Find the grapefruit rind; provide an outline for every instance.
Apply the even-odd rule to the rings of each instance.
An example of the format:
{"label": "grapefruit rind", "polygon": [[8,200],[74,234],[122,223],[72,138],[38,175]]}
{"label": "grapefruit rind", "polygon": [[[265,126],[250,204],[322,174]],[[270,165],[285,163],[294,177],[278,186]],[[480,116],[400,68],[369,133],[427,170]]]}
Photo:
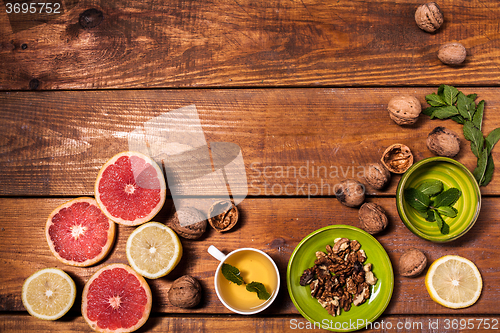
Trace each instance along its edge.
{"label": "grapefruit rind", "polygon": [[47,242],[52,253],[58,260],[67,265],[75,266],[80,267],[87,267],[95,264],[99,262],[107,256],[111,249],[114,243],[115,237],[115,223],[108,218],[109,225],[108,229],[107,238],[107,242],[102,248],[101,252],[96,256],[94,258],[90,258],[82,262],[80,262],[73,260],[69,260],[64,258],[56,251],[54,243],[49,233],[49,229],[53,223],[54,216],[58,214],[63,208],[71,207],[74,203],[84,202],[88,203],[100,209],[100,208],[95,199],[90,197],[81,197],[66,202],[54,209],[49,216],[46,223],[45,232]]}
{"label": "grapefruit rind", "polygon": [[[125,151],[115,155],[104,164],[100,170],[96,179],[94,190],[96,201],[105,215],[116,223],[128,226],[136,226],[149,221],[160,211],[164,204],[166,196],[166,183],[162,171],[156,162],[149,157],[139,152]],[[119,159],[124,156],[127,157],[135,156],[143,159],[146,163],[151,165],[155,170],[160,186],[160,196],[158,204],[144,217],[133,219],[135,220],[126,219],[113,215],[102,201],[99,186],[103,174],[108,167],[114,164]]]}
{"label": "grapefruit rind", "polygon": [[[471,261],[467,259],[460,256],[454,255],[446,255],[433,262],[429,268],[427,273],[425,277],[425,285],[431,299],[437,303],[443,306],[450,308],[456,309],[465,308],[470,306],[476,303],[479,298],[481,294],[483,284],[481,275],[476,265]],[[471,269],[478,281],[477,289],[476,289],[474,297],[466,302],[454,303],[444,299],[440,297],[434,286],[432,282],[433,277],[436,271],[440,265],[449,260],[454,260],[459,261],[468,265]]]}
{"label": "grapefruit rind", "polygon": [[[158,222],[148,222],[135,229],[128,238],[126,246],[126,253],[129,264],[137,273],[149,279],[156,279],[164,276],[171,272],[177,265],[181,259],[183,251],[182,245],[178,236],[170,227]],[[158,251],[154,247],[156,242],[152,239],[144,239],[140,242],[135,241],[138,234],[139,236],[147,228],[154,228],[159,230],[153,233],[153,237],[161,237],[162,232],[166,232],[171,238],[171,243],[174,247],[172,257],[166,262],[164,261],[160,263],[158,261],[155,266],[160,268],[157,271],[151,272],[146,271],[142,263],[138,263],[132,254],[132,246],[139,246],[143,245],[150,246],[147,250],[154,248],[156,253]],[[138,253],[140,258],[146,260],[149,258],[156,261],[163,259],[161,254],[158,256],[151,255],[142,247],[142,253]],[[166,244],[160,244],[161,248]],[[162,240],[158,240],[160,243]]]}
{"label": "grapefruit rind", "polygon": [[[110,333],[123,333],[134,332],[145,324],[149,317],[152,305],[152,295],[150,287],[144,278],[133,270],[130,266],[123,264],[117,263],[105,266],[94,273],[84,286],[82,298],[82,305],[81,309],[82,315],[91,328],[97,332]],[[92,321],[88,316],[88,310],[89,304],[87,301],[90,288],[95,279],[97,279],[104,271],[116,269],[114,268],[120,268],[125,269],[128,273],[133,275],[138,281],[146,293],[147,303],[141,318],[135,325],[127,328],[120,328],[112,330],[99,328],[97,321]],[[116,280],[115,283],[119,283]]]}
{"label": "grapefruit rind", "polygon": [[[73,305],[76,297],[76,286],[72,278],[66,273],[60,269],[56,268],[45,268],[34,273],[25,280],[22,289],[22,302],[29,314],[37,318],[45,320],[57,320],[67,313]],[[35,311],[36,305],[31,303],[30,301],[34,296],[37,301],[41,301],[44,297],[51,298],[47,295],[48,287],[45,288],[46,292],[43,294],[33,295],[29,295],[31,284],[34,280],[42,278],[43,279],[45,274],[56,274],[62,278],[61,283],[67,282],[66,290],[69,288],[70,293],[66,303],[59,312],[53,315],[45,315]],[[59,289],[54,290],[50,289],[51,294],[54,293],[58,294],[62,289],[62,285],[59,285]],[[43,281],[43,286],[52,285],[45,281],[49,278]]]}

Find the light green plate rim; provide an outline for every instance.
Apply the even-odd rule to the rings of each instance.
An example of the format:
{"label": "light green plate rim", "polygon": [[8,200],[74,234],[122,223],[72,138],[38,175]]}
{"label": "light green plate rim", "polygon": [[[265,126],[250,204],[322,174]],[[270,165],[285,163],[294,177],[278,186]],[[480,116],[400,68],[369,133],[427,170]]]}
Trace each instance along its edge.
{"label": "light green plate rim", "polygon": [[[462,164],[450,158],[442,157],[432,157],[420,161],[412,166],[402,177],[398,185],[396,193],[396,202],[399,215],[406,227],[416,235],[424,239],[435,242],[447,242],[452,241],[466,234],[472,227],[475,223],[479,215],[481,204],[481,193],[478,185],[472,173]],[[436,223],[427,222],[424,217],[417,212],[404,201],[403,195],[404,189],[411,187],[417,187],[422,181],[432,179],[443,181],[445,188],[455,187],[461,190],[462,195],[454,206],[460,213],[456,218],[443,217],[450,227],[450,233],[442,236]]]}
{"label": "light green plate rim", "polygon": [[[392,296],[394,285],[394,278],[392,264],[384,248],[373,236],[358,228],[347,225],[332,225],[317,230],[305,237],[296,247],[290,258],[287,269],[287,286],[290,297],[298,311],[317,328],[327,329],[331,331],[347,332],[354,331],[364,328],[368,322],[374,322],[384,311],[388,305]],[[343,237],[358,240],[367,257],[366,263],[372,263],[374,275],[379,279],[373,287],[370,299],[358,307],[353,305],[349,312],[342,311],[341,315],[334,317],[328,314],[326,310],[310,294],[309,286],[304,287],[299,285],[300,277],[304,270],[314,265],[316,251],[324,251],[327,244],[333,245],[335,238]]]}

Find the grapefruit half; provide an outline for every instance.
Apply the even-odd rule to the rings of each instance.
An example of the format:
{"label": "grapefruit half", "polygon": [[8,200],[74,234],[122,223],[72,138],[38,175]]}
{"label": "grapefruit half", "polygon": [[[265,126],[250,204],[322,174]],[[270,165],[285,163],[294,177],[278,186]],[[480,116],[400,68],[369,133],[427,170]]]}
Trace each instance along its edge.
{"label": "grapefruit half", "polygon": [[99,332],[133,332],[142,326],[147,320],[151,311],[152,301],[152,296],[150,288],[144,278],[138,274],[129,266],[122,264],[111,264],[100,269],[91,277],[84,287],[82,299],[82,315],[91,328]]}
{"label": "grapefruit half", "polygon": [[166,185],[162,171],[154,161],[146,155],[136,152],[127,151],[118,154],[111,158],[101,169],[97,177],[95,185],[95,197],[104,214],[114,221],[120,224],[132,226],[139,225],[152,219],[162,207],[165,201],[166,191]]}
{"label": "grapefruit half", "polygon": [[113,244],[115,236],[115,223],[108,218],[100,209],[95,199],[87,197],[81,197],[67,202],[56,208],[48,217],[45,230],[46,238],[50,249],[54,256],[62,262],[69,265],[84,267],[92,265],[103,259],[109,252]]}

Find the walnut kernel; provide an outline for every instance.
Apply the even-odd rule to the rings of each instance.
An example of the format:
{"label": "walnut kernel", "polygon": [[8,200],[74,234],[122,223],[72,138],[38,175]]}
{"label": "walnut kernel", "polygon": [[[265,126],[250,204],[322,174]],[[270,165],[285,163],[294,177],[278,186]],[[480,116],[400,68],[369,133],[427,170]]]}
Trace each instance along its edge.
{"label": "walnut kernel", "polygon": [[375,163],[371,163],[367,165],[367,172],[365,175],[365,181],[375,189],[379,190],[384,188],[391,178],[391,174],[382,163],[379,162]]}
{"label": "walnut kernel", "polygon": [[366,231],[371,234],[375,234],[383,230],[387,227],[388,223],[388,219],[385,211],[379,204],[371,203],[364,203],[359,210],[358,215],[361,225],[362,229]]}
{"label": "walnut kernel", "polygon": [[208,222],[216,231],[221,232],[227,231],[233,228],[236,224],[238,220],[238,210],[234,204],[228,200],[221,200],[213,203],[209,210],[209,215]]}
{"label": "walnut kernel", "polygon": [[200,303],[202,290],[200,283],[194,278],[188,275],[184,275],[173,282],[171,287],[168,293],[168,297],[171,304],[177,307],[184,308],[190,308],[194,307]]}
{"label": "walnut kernel", "polygon": [[414,248],[411,248],[406,251],[402,255],[399,260],[399,271],[400,275],[408,277],[413,277],[418,275],[423,272],[426,267],[427,263],[427,259],[424,253],[419,250]]}
{"label": "walnut kernel", "polygon": [[438,5],[434,2],[429,2],[418,7],[415,13],[415,20],[419,28],[427,32],[433,32],[439,29],[444,21],[443,16]]}
{"label": "walnut kernel", "polygon": [[398,174],[401,174],[405,172],[410,168],[413,163],[413,156],[410,149],[406,145],[402,144],[393,144],[387,148],[383,154],[381,161],[386,168],[391,172]]}
{"label": "walnut kernel", "polygon": [[[167,221],[167,225],[176,231],[177,234],[182,237],[188,239],[196,239],[200,238],[206,229],[207,223],[205,216],[201,212],[195,208],[191,207],[184,207],[176,211],[173,217],[170,221]],[[189,222],[187,225],[181,225],[180,220]]]}
{"label": "walnut kernel", "polygon": [[444,64],[453,65],[460,65],[465,61],[466,57],[466,50],[464,46],[460,43],[456,42],[451,42],[442,45],[438,51],[438,57]]}
{"label": "walnut kernel", "polygon": [[334,190],[337,200],[346,206],[351,207],[357,207],[361,205],[364,201],[365,197],[365,186],[361,183],[353,179],[347,179],[338,184],[334,185]]}
{"label": "walnut kernel", "polygon": [[413,124],[417,121],[422,109],[419,101],[416,97],[409,95],[402,95],[396,96],[391,99],[388,104],[388,109],[390,118],[398,125],[409,125]]}
{"label": "walnut kernel", "polygon": [[453,157],[459,153],[460,149],[460,140],[458,135],[454,132],[443,127],[437,127],[429,133],[427,140],[427,146],[431,152],[435,154],[440,156]]}

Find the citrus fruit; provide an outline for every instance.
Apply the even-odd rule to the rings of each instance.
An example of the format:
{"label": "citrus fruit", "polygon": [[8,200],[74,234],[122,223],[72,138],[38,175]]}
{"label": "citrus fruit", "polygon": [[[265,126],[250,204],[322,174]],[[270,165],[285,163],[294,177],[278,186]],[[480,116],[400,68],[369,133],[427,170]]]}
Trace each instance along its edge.
{"label": "citrus fruit", "polygon": [[125,225],[139,225],[152,219],[162,207],[164,203],[166,194],[166,185],[162,171],[154,161],[147,156],[140,153],[127,151],[117,154],[105,163],[98,174],[95,186],[95,197],[104,214],[117,223]]}
{"label": "citrus fruit", "polygon": [[93,198],[81,197],[67,202],[56,208],[47,219],[45,231],[47,241],[51,251],[57,259],[68,265],[79,266],[83,267],[92,265],[103,259],[110,250],[114,241],[115,233],[115,223],[105,216]]}
{"label": "citrus fruit", "polygon": [[178,237],[174,231],[170,228],[161,223],[155,222],[148,222],[135,229],[128,238],[126,248],[127,259],[132,268],[138,273],[147,278],[154,279],[164,276],[174,269],[181,259],[182,253],[182,246]]}
{"label": "citrus fruit", "polygon": [[88,282],[85,285],[82,298],[82,315],[93,330],[100,332],[133,332],[142,326],[147,320],[151,311],[152,299],[151,291],[147,283],[144,278],[136,273],[132,268],[127,265],[121,264],[112,264],[102,268],[92,275]]}
{"label": "citrus fruit", "polygon": [[23,285],[22,292],[22,301],[24,306],[31,315],[38,318],[48,320],[55,320],[67,313],[74,303],[76,295],[76,290],[75,283],[69,275],[60,269],[54,268],[46,268],[36,272],[26,279]]}
{"label": "citrus fruit", "polygon": [[426,287],[432,299],[439,304],[449,308],[464,308],[470,306],[476,302],[481,294],[482,286],[482,279],[479,271],[475,265],[469,260],[459,256],[453,255],[448,255],[438,259],[430,266],[425,279]]}

